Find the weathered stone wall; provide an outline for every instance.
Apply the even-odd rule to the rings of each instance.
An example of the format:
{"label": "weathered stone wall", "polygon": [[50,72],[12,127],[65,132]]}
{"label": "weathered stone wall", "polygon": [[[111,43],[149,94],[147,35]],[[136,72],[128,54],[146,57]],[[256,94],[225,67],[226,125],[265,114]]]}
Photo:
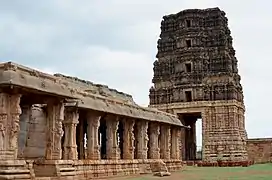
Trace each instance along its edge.
{"label": "weathered stone wall", "polygon": [[258,139],[248,139],[247,142],[247,148],[249,160],[254,162],[257,163],[265,163],[272,162],[272,138],[262,138]]}
{"label": "weathered stone wall", "polygon": [[42,108],[40,106],[34,105],[36,106],[28,107],[23,107],[22,110],[23,113],[20,117],[20,131],[18,141],[19,148],[18,151],[18,157],[23,158],[41,158],[45,156],[46,138],[46,115]]}
{"label": "weathered stone wall", "polygon": [[[244,112],[245,110],[242,86],[240,82],[241,78],[238,72],[237,60],[233,46],[233,41],[225,12],[217,8],[209,8],[207,9],[187,9],[175,14],[164,16],[161,25],[161,33],[158,42],[158,50],[154,64],[154,75],[152,81],[154,85],[150,89],[150,106],[168,112],[181,113],[181,111],[185,113],[197,113],[201,113],[203,121],[202,131],[203,135],[203,160],[208,161],[215,161],[222,156],[222,160],[241,161],[247,160],[246,140],[246,136]],[[185,159],[195,159],[188,154],[195,154],[194,142],[184,143],[185,140],[191,139],[192,135],[183,132],[183,145],[185,143],[186,155]],[[200,103],[207,107],[201,107],[197,104]],[[195,128],[191,128],[192,134]]]}

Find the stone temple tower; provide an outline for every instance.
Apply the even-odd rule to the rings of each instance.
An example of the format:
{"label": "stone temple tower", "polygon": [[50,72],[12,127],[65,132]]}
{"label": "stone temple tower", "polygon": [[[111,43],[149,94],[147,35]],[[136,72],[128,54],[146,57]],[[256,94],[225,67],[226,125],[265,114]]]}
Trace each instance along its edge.
{"label": "stone temple tower", "polygon": [[228,20],[224,12],[217,8],[210,8],[208,9],[188,9],[175,14],[164,16],[161,25],[161,32],[157,47],[158,48],[157,59],[154,63],[154,76],[152,80],[154,85],[150,90],[150,107],[152,107],[178,115],[183,123],[192,128],[184,129],[182,135],[183,137],[181,150],[184,160],[196,160],[196,142],[195,123],[198,119],[202,119],[202,161],[216,161],[219,159],[229,161],[242,161],[247,160],[245,120],[244,115],[245,109],[243,99],[243,91],[240,82],[241,76],[238,74],[237,61],[232,43],[231,31],[228,27]]}

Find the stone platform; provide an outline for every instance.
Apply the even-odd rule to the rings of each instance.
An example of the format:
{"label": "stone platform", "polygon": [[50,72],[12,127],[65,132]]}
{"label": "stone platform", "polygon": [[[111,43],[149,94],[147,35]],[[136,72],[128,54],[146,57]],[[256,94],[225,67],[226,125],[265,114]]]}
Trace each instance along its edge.
{"label": "stone platform", "polygon": [[[76,161],[68,160],[57,160],[59,161],[48,160],[38,161],[34,162],[33,167],[35,174],[35,179],[40,180],[65,179],[71,179],[75,180],[100,178],[137,175],[146,174],[156,172],[158,167],[156,167],[153,165],[162,160],[158,159],[159,160],[74,160]],[[165,168],[170,172],[182,169],[182,162],[179,160],[164,160]]]}

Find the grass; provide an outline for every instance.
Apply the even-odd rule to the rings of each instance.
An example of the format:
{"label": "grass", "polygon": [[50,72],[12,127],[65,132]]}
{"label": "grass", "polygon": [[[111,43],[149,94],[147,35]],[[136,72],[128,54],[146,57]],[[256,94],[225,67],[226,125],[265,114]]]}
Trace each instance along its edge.
{"label": "grass", "polygon": [[[180,180],[184,179],[189,180],[272,180],[272,164],[262,164],[258,165],[254,165],[249,167],[187,167],[183,170],[179,172],[174,172],[171,176],[167,177],[155,177],[151,175],[142,176],[134,177],[129,177],[131,178],[125,177],[124,179],[129,180],[150,180],[155,179],[176,180]],[[122,179],[124,178],[118,178],[118,179]]]}

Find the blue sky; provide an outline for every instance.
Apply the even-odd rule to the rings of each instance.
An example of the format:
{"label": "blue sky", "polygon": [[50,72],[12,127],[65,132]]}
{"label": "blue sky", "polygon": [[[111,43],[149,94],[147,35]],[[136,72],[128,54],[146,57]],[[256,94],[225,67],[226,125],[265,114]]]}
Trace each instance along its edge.
{"label": "blue sky", "polygon": [[9,60],[51,73],[58,72],[75,76],[92,81],[106,84],[113,88],[132,94],[136,102],[141,105],[148,105],[148,95],[153,73],[153,63],[155,59],[157,41],[160,31],[160,23],[163,15],[177,12],[189,8],[201,8],[218,7],[225,11],[229,20],[229,24],[232,34],[239,64],[239,72],[242,77],[242,84],[244,88],[246,109],[246,125],[249,137],[267,137],[272,136],[272,120],[269,114],[272,100],[270,79],[272,78],[271,69],[271,60],[272,25],[271,20],[272,14],[270,2],[262,3],[256,0],[239,1],[235,0],[170,0],[166,1],[160,0],[66,0],[49,0],[45,1],[29,0],[0,1],[0,60],[5,62]]}

